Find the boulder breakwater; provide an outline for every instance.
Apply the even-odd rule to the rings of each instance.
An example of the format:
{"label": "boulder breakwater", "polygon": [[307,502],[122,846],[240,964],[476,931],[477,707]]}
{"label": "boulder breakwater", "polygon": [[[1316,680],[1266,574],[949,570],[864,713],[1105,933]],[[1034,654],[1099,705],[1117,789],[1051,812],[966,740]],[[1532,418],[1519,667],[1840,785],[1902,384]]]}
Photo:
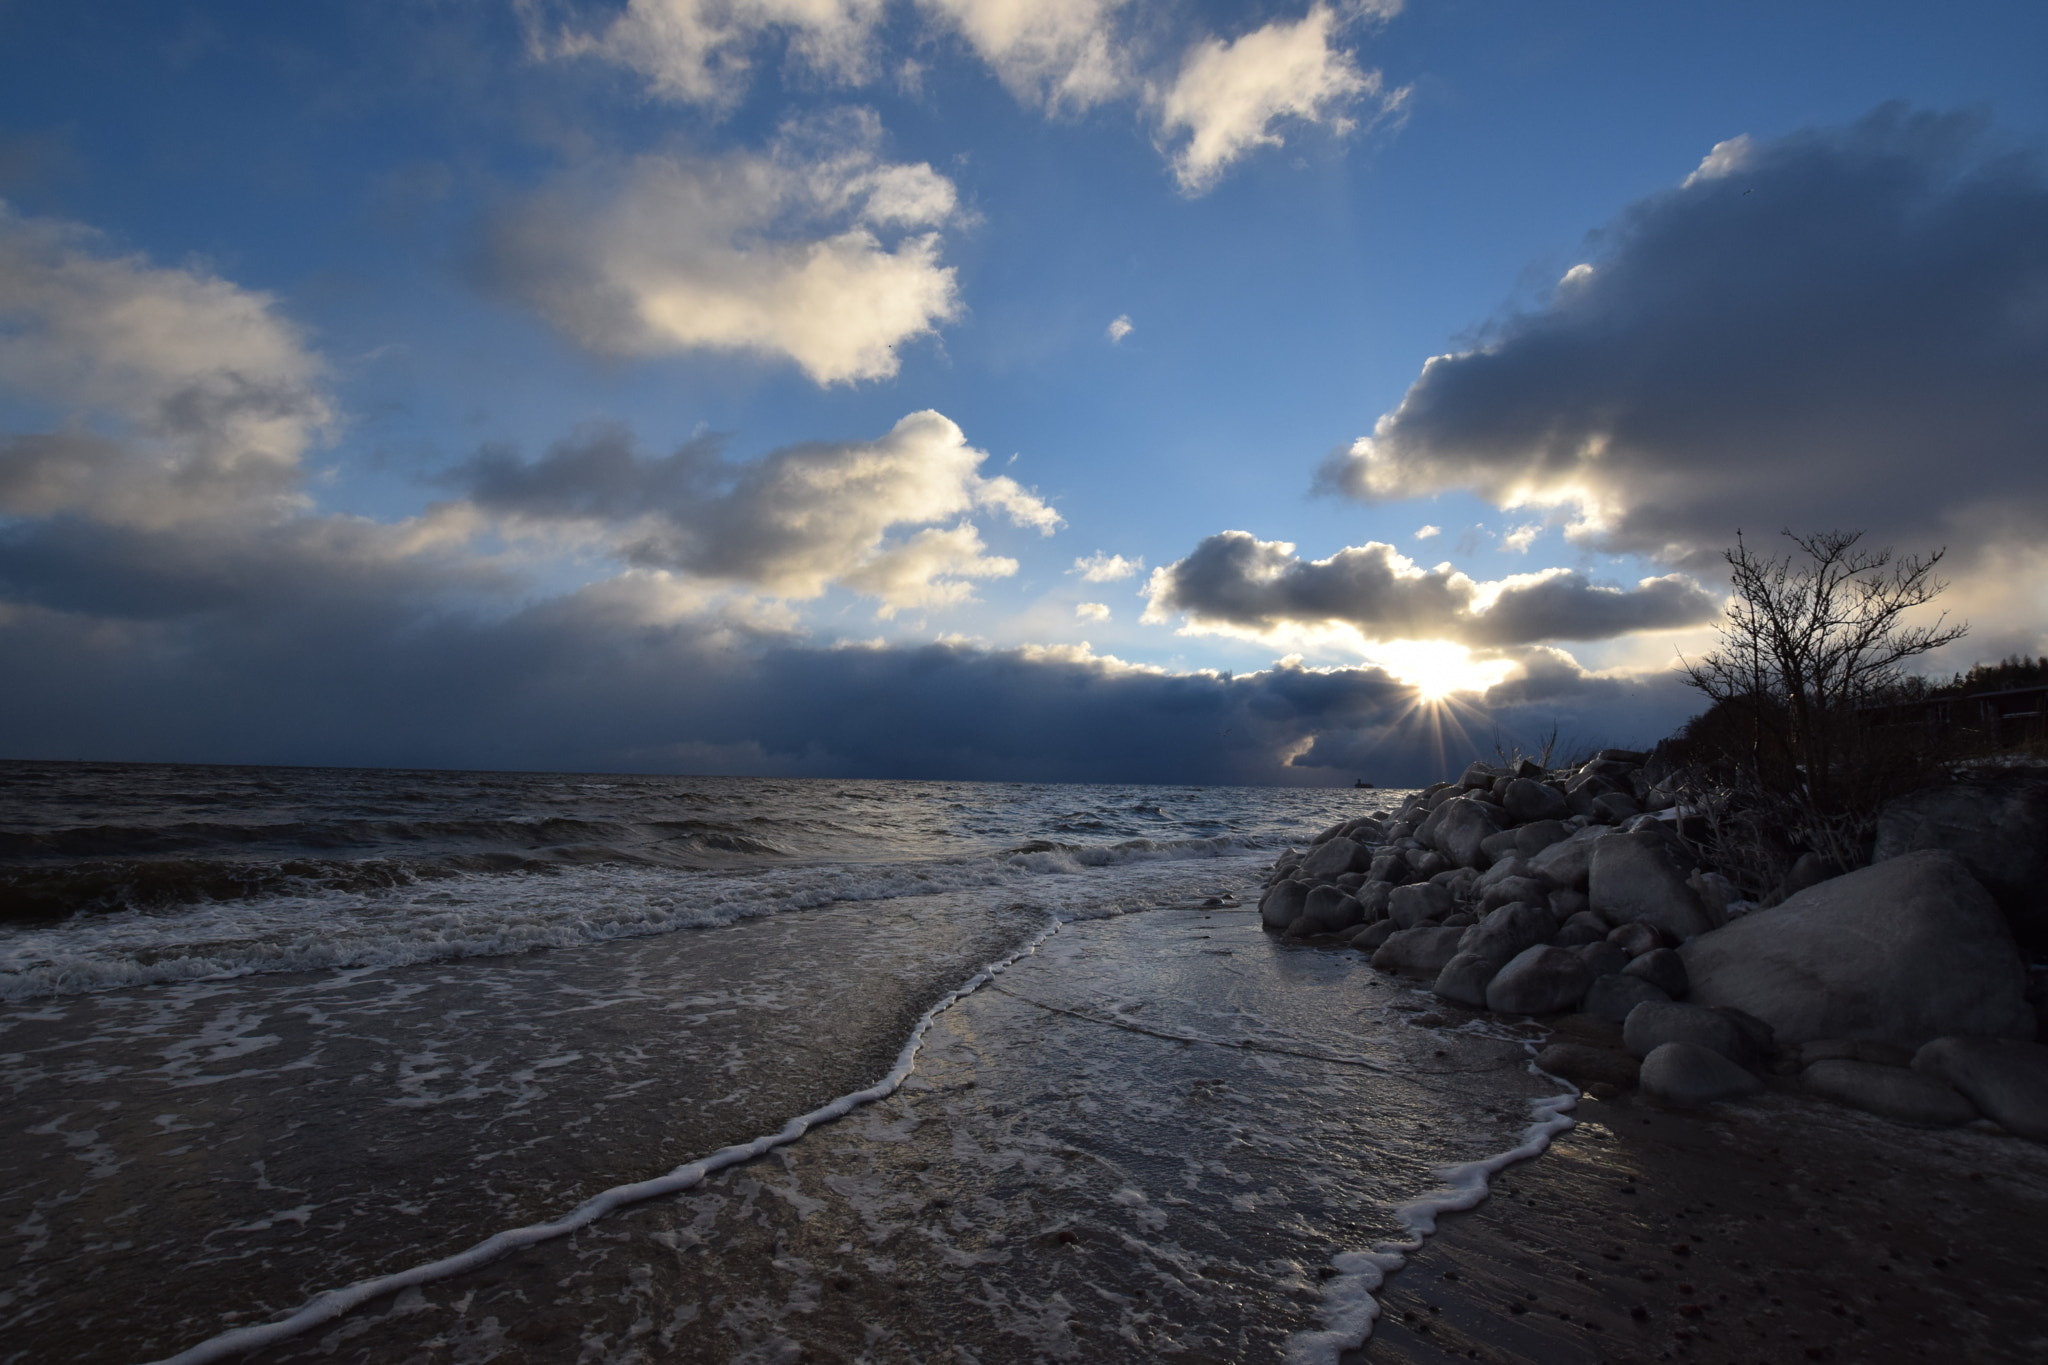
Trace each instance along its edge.
{"label": "boulder breakwater", "polygon": [[1691,1107],[1789,1087],[1907,1124],[1938,1128],[1982,1121],[2048,1143],[2047,968],[2029,965],[2048,915],[2048,780],[2024,771],[1978,775],[1914,793],[1884,808],[1870,864],[1846,872],[1803,858],[1782,886],[1752,901],[1713,865],[1685,801],[1691,776],[1654,754],[1610,749],[1573,768],[1473,763],[1457,782],[1438,783],[1397,805],[1333,825],[1274,863],[1259,908],[1267,932],[1368,953],[1375,969],[1425,980],[1446,1009],[1545,1018],[1554,1030],[1537,1064],[1603,1098],[1635,1087],[1659,1102]]}

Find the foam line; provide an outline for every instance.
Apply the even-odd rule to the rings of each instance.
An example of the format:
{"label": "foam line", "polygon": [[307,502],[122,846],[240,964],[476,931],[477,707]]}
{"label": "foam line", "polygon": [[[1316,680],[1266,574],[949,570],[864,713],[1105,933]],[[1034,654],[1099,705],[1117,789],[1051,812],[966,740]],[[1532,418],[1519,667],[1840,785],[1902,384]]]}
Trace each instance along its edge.
{"label": "foam line", "polygon": [[318,1295],[286,1319],[231,1329],[152,1365],[202,1365],[286,1339],[336,1319],[373,1298],[477,1268],[508,1252],[572,1233],[627,1205],[688,1190],[718,1171],[797,1141],[811,1128],[839,1119],[858,1107],[892,1095],[910,1074],[925,1035],[937,1016],[1021,959],[1032,954],[1062,927],[1057,919],[1007,958],[989,964],[926,1011],[912,1030],[892,1069],[875,1085],[837,1098],[810,1113],[791,1119],[779,1132],[726,1148],[656,1178],[612,1188],[594,1196],[557,1221],[505,1230],[448,1257]]}
{"label": "foam line", "polygon": [[[1369,1251],[1339,1253],[1329,1263],[1338,1273],[1323,1284],[1325,1329],[1293,1334],[1286,1343],[1288,1365],[1336,1365],[1342,1353],[1363,1348],[1381,1311],[1375,1294],[1435,1232],[1439,1215],[1472,1209],[1488,1197],[1491,1177],[1507,1167],[1542,1154],[1555,1136],[1576,1126],[1569,1114],[1576,1106],[1578,1091],[1575,1085],[1561,1094],[1528,1101],[1532,1120],[1517,1146],[1482,1160],[1439,1168],[1432,1172],[1447,1188],[1397,1206],[1396,1213],[1409,1235],[1401,1241],[1381,1243]],[[1565,1083],[1538,1068],[1532,1059],[1528,1068],[1532,1074]]]}

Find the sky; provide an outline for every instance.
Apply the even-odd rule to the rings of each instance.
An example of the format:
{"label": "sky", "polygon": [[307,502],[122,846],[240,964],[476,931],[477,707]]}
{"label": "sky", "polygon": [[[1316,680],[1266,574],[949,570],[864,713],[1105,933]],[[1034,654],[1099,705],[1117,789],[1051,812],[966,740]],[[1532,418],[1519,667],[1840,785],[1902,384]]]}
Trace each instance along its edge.
{"label": "sky", "polygon": [[1132,0],[463,0],[243,5],[0,1],[0,754],[6,757],[978,779],[1339,785],[1425,782],[1502,751],[1648,745],[1700,709],[1675,667],[1714,646],[1735,535],[1775,552],[1783,530],[1855,529],[1906,554],[1945,549],[1941,606],[1970,627],[1933,672],[2048,646],[2048,14],[2038,3],[1646,5],[1443,0],[1244,4]]}

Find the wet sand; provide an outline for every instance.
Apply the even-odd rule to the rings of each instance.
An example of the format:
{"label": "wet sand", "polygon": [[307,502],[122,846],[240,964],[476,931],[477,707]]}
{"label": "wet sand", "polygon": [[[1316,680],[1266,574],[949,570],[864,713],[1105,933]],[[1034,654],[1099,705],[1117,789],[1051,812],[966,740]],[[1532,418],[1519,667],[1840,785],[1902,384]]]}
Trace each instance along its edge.
{"label": "wet sand", "polygon": [[1579,1124],[1541,1157],[1503,1173],[1489,1201],[1451,1218],[1382,1292],[1383,1314],[1368,1347],[1345,1358],[1360,1365],[1432,1365],[1455,1361],[1566,1363],[1660,1361],[1733,1362],[2042,1362],[2048,1350],[2048,1148],[1982,1126],[1935,1132],[1907,1128],[1783,1090],[1698,1115],[1665,1110],[1638,1096],[1580,1101]]}

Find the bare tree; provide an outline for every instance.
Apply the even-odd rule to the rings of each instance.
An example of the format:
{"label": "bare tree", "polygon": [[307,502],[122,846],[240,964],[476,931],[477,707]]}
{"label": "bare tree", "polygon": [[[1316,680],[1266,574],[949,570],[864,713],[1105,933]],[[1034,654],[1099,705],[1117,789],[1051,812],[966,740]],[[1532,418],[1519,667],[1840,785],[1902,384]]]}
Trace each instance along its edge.
{"label": "bare tree", "polygon": [[[1802,776],[1806,799],[1818,813],[1835,809],[1837,771],[1856,709],[1897,693],[1905,679],[1901,664],[1965,636],[1967,624],[1947,625],[1945,612],[1929,625],[1907,625],[1907,614],[1932,602],[1948,585],[1933,574],[1945,551],[1896,559],[1889,548],[1874,553],[1855,549],[1863,532],[1832,531],[1803,536],[1784,532],[1804,557],[1766,558],[1750,550],[1742,539],[1724,554],[1733,572],[1734,595],[1721,630],[1721,648],[1684,667],[1688,682],[1715,702],[1739,707],[1751,719],[1756,749],[1773,743]],[[1761,752],[1752,752],[1752,768],[1760,766]]]}

